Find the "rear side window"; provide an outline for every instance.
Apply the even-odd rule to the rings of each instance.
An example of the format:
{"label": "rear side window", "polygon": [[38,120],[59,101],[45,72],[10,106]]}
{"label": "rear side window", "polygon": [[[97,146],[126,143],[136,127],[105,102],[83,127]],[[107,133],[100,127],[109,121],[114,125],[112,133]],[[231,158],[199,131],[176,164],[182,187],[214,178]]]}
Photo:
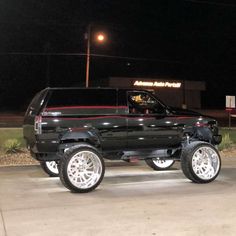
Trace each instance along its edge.
{"label": "rear side window", "polygon": [[116,90],[110,89],[64,89],[60,90],[52,90],[52,93],[46,107],[46,112],[60,112],[57,114],[105,114],[116,113],[117,105]]}

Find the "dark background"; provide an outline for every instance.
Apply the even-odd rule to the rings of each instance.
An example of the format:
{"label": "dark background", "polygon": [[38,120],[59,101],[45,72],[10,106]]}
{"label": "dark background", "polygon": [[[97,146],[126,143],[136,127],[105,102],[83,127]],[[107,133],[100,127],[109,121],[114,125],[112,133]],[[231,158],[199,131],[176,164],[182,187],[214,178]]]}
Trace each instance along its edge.
{"label": "dark background", "polygon": [[92,42],[91,54],[108,55],[116,57],[103,57],[93,56],[91,60],[91,77],[90,85],[95,86],[107,86],[108,76],[163,76],[175,79],[196,80],[206,81],[207,91],[203,93],[203,108],[223,108],[225,103],[225,95],[236,95],[236,65],[236,4],[232,1],[204,1],[186,0],[174,1],[163,0],[148,1],[84,0],[58,1],[50,0],[1,0],[0,7],[0,110],[24,110],[30,100],[36,91],[48,86],[84,86],[85,82],[86,42],[84,35],[89,23],[93,23],[92,32],[103,30],[107,35],[107,41],[102,45]]}

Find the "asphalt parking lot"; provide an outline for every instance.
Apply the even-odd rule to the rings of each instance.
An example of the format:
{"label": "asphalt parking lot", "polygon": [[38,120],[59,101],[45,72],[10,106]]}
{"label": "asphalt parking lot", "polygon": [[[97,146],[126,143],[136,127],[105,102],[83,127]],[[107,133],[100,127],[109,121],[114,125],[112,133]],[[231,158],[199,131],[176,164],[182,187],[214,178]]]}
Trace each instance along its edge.
{"label": "asphalt parking lot", "polygon": [[224,158],[221,172],[217,180],[212,183],[202,185],[194,184],[185,178],[177,163],[170,171],[154,172],[143,163],[131,164],[123,162],[107,163],[106,174],[104,180],[97,190],[86,194],[73,194],[63,187],[58,178],[50,178],[46,176],[39,166],[11,167],[0,167],[0,235],[4,236],[53,235],[87,236],[100,235],[180,235],[236,235],[236,157],[234,158]]}

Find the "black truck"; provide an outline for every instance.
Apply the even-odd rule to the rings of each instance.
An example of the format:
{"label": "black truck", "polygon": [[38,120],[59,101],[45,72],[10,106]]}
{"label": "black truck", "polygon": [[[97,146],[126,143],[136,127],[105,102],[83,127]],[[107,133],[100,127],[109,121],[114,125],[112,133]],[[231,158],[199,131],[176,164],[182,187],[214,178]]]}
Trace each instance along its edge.
{"label": "black truck", "polygon": [[38,160],[45,171],[51,176],[59,176],[64,186],[74,192],[88,192],[93,190],[99,185],[103,178],[105,170],[104,159],[129,161],[133,159],[145,160],[147,164],[155,170],[165,169],[170,167],[175,161],[180,161],[183,172],[187,178],[196,183],[207,183],[213,181],[219,173],[221,166],[221,160],[216,146],[221,142],[221,136],[218,132],[217,122],[212,118],[204,116],[196,112],[171,108],[167,106],[151,93],[144,90],[101,88],[46,88],[35,95],[26,112],[23,127],[24,137],[33,157]]}

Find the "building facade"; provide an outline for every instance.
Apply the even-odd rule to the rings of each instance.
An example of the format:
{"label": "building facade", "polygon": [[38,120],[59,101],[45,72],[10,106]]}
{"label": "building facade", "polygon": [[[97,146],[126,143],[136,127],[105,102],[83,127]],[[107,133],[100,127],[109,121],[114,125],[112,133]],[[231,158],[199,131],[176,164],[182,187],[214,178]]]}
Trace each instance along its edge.
{"label": "building facade", "polygon": [[119,77],[109,77],[109,87],[123,88],[144,89],[150,91],[155,94],[166,104],[170,106],[181,107],[186,108],[197,109],[201,109],[201,92],[206,90],[205,82],[201,81],[171,80],[173,79],[159,78],[155,79],[151,78],[141,78]]}

